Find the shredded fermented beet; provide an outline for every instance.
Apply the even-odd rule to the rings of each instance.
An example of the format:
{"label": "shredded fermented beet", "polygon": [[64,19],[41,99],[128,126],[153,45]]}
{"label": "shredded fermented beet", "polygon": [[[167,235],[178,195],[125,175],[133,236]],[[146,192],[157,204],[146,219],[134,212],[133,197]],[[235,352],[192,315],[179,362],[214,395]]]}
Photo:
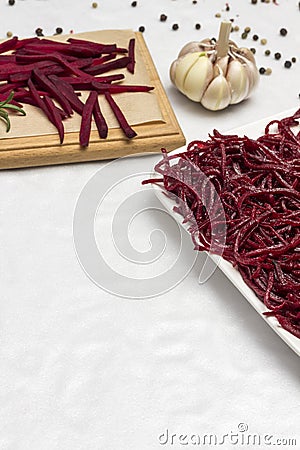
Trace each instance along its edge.
{"label": "shredded fermented beet", "polygon": [[[175,155],[169,155],[163,149],[163,160],[156,165],[156,170],[163,178],[147,180],[143,183],[155,183],[164,187],[168,194],[177,199],[177,206],[173,209],[184,217],[187,223],[192,215],[194,224],[189,228],[196,249],[200,251],[204,250],[220,254],[237,268],[246,283],[264,303],[269,310],[264,314],[275,316],[282,327],[300,339],[300,132],[295,133],[292,127],[298,124],[300,109],[293,116],[280,120],[273,121],[266,126],[265,134],[255,140],[235,135],[222,135],[216,129],[207,141],[192,141],[185,152]],[[214,236],[215,242],[212,250],[212,224],[224,231],[224,224],[226,228],[225,246],[218,246],[218,238]],[[223,220],[215,206],[215,194],[219,197],[224,211]],[[276,131],[271,133],[271,128],[276,127]],[[206,200],[205,206],[203,200],[204,196]],[[213,192],[209,185],[213,186]]]}

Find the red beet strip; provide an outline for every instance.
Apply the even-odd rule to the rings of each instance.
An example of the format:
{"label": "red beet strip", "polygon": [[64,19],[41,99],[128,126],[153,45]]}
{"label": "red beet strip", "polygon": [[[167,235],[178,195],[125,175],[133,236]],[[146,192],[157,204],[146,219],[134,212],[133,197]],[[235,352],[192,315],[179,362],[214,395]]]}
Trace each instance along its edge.
{"label": "red beet strip", "polygon": [[[265,314],[275,316],[282,327],[300,339],[300,136],[291,130],[300,117],[300,109],[293,116],[268,124],[264,135],[255,140],[236,136],[222,135],[216,129],[207,141],[194,141],[189,144],[186,151],[178,155],[169,155],[163,150],[163,160],[157,164],[156,170],[163,178],[151,179],[144,182],[162,184],[167,192],[179,199],[174,210],[183,216],[186,223],[193,217],[193,223],[190,227],[191,236],[197,250],[211,251],[212,242],[214,246],[213,253],[219,254],[237,268],[246,283],[264,303],[268,310]],[[226,227],[225,246],[212,241],[212,224],[220,228],[220,233]],[[203,174],[209,179],[218,195],[225,213],[225,223],[221,216],[212,190],[207,182],[203,181]],[[271,134],[270,127],[275,124],[279,130]],[[207,211],[208,207],[214,213],[209,217]],[[204,206],[202,194],[206,201]]]}
{"label": "red beet strip", "polygon": [[[36,88],[32,79],[29,79],[28,82],[29,92],[32,98],[35,103],[44,113],[50,122],[53,123],[53,119],[52,115],[46,106],[45,102],[43,100],[40,96],[37,89]],[[17,99],[21,98],[16,94]],[[24,96],[22,100],[25,104],[24,98]]]}
{"label": "red beet strip", "polygon": [[62,144],[64,140],[64,127],[63,125],[61,116],[57,110],[55,105],[50,97],[45,96],[43,100],[51,115],[52,119],[52,123],[54,124],[58,131],[60,139],[60,143]]}
{"label": "red beet strip", "polygon": [[0,65],[5,64],[8,62],[13,63],[17,62],[16,61],[16,59],[15,55],[0,55]]}
{"label": "red beet strip", "polygon": [[97,100],[97,92],[95,91],[91,91],[85,104],[83,109],[82,116],[80,131],[80,145],[84,147],[88,146],[90,137],[91,127],[92,116],[95,103]]}
{"label": "red beet strip", "polygon": [[75,111],[81,115],[83,111],[84,107],[84,105],[78,97],[75,92],[72,86],[58,77],[54,75],[50,75],[49,78],[53,83],[67,99],[74,110]]}
{"label": "red beet strip", "polygon": [[37,69],[38,70],[33,70],[33,74],[35,79],[39,85],[47,91],[55,99],[59,102],[62,108],[67,115],[70,116],[72,115],[73,111],[69,102],[66,98],[62,93],[58,91],[51,81]]}
{"label": "red beet strip", "polygon": [[34,42],[38,42],[41,40],[37,37],[33,37],[35,38],[25,38],[21,40],[18,40],[16,44],[15,49],[18,50],[24,48],[25,46]]}
{"label": "red beet strip", "polygon": [[153,87],[141,85],[123,85],[109,84],[94,82],[94,81],[90,84],[100,93],[104,93],[108,91],[108,92],[113,93],[136,92],[148,92],[154,89]]}
{"label": "red beet strip", "polygon": [[95,81],[108,84],[114,81],[119,81],[125,78],[124,75],[120,74],[115,74],[117,75],[113,75],[104,77],[94,77],[92,78],[88,76],[78,77],[61,77],[59,78],[73,86],[75,90],[91,90],[93,89],[92,85],[92,81],[95,80]]}
{"label": "red beet strip", "polygon": [[87,46],[87,48],[92,48],[98,51],[102,54],[109,53],[126,53],[127,49],[123,48],[119,48],[114,44],[104,44],[92,42],[90,41],[73,38],[68,38],[68,42],[72,44],[79,44],[83,46]]}
{"label": "red beet strip", "polygon": [[123,68],[125,68],[130,61],[129,57],[124,57],[111,61],[110,62],[98,65],[87,68],[85,72],[92,75],[100,75],[107,72],[111,70]]}
{"label": "red beet strip", "polygon": [[98,97],[94,103],[93,114],[93,115],[97,128],[100,138],[106,138],[108,133],[108,127],[105,119],[100,108],[99,101]]}
{"label": "red beet strip", "polygon": [[8,51],[13,50],[15,49],[18,41],[18,37],[14,37],[10,39],[1,43],[0,46],[0,54],[4,53]]}
{"label": "red beet strip", "polygon": [[[23,102],[21,103],[27,104],[40,108],[40,104],[37,103],[32,96],[31,97],[29,92],[28,91],[28,95],[22,95],[21,101]],[[55,107],[55,108],[59,114],[62,120],[67,118],[67,116],[61,109],[56,106]],[[45,111],[45,113],[49,121],[51,122],[50,118],[48,116]],[[17,92],[14,96],[18,98],[18,93]],[[49,116],[51,117],[50,113]],[[47,112],[48,114],[48,109]]]}
{"label": "red beet strip", "polygon": [[0,85],[0,93],[8,92],[9,91],[13,90],[13,91],[19,87],[21,87],[25,84],[21,83],[8,83],[10,82],[3,84]]}
{"label": "red beet strip", "polygon": [[130,139],[134,138],[137,135],[135,131],[131,128],[126,119],[124,115],[119,107],[109,92],[105,92],[105,97],[109,104],[119,124],[126,136]]}
{"label": "red beet strip", "polygon": [[128,52],[128,56],[130,59],[130,60],[127,65],[127,68],[130,73],[134,74],[135,68],[135,40],[133,37],[129,42]]}
{"label": "red beet strip", "polygon": [[98,58],[94,58],[92,62],[92,66],[94,66],[102,64],[108,61],[112,60],[116,58],[117,54],[113,53]]}
{"label": "red beet strip", "polygon": [[29,44],[25,46],[26,50],[37,50],[46,54],[51,53],[56,51],[65,54],[78,57],[94,57],[98,56],[102,53],[94,49],[79,45],[73,44],[60,43],[48,40],[41,40],[41,41],[34,43]]}

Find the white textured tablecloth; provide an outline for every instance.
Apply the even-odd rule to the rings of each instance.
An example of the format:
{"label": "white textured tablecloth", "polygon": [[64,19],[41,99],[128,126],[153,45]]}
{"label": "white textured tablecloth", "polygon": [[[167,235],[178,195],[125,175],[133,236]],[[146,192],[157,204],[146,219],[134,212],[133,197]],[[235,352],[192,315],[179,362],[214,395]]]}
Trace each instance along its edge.
{"label": "white textured tablecloth", "polygon": [[[218,269],[206,283],[198,285],[201,257],[183,280],[171,278],[173,288],[150,299],[125,299],[103,290],[88,277],[77,259],[73,241],[73,216],[78,198],[84,187],[101,168],[106,177],[123,177],[127,170],[131,176],[117,185],[107,194],[95,220],[95,237],[101,253],[113,268],[129,277],[154,277],[171,267],[182,239],[185,251],[179,252],[183,268],[192,267],[195,255],[187,237],[181,237],[173,221],[161,211],[150,211],[160,206],[153,193],[139,184],[160,157],[148,156],[113,163],[108,170],[106,162],[0,172],[0,183],[0,450],[155,450],[161,448],[197,448],[201,446],[230,448],[300,448],[299,422],[299,359],[266,324]],[[32,36],[37,27],[43,28],[45,34],[53,34],[56,27],[77,32],[107,28],[146,28],[144,36],[181,126],[188,140],[205,137],[214,127],[225,131],[291,108],[299,108],[300,74],[299,35],[300,13],[297,0],[279,0],[279,5],[237,0],[230,2],[230,12],[224,13],[225,1],[198,0],[197,4],[184,0],[138,0],[135,9],[125,0],[99,0],[97,9],[91,8],[91,1],[19,0],[12,7],[2,0],[0,7],[0,37],[4,38],[8,30],[20,36]],[[218,12],[234,21],[242,31],[246,25],[252,28],[250,36],[255,33],[269,41],[265,47],[249,38],[244,42],[236,32],[232,36],[239,45],[255,46],[258,65],[273,68],[272,76],[262,76],[259,88],[247,102],[219,113],[212,113],[189,101],[175,90],[169,82],[168,69],[180,48],[188,41],[217,35],[219,20],[214,16]],[[118,206],[136,193],[137,212],[146,209],[134,218],[127,234],[133,247],[147,259],[150,231],[163,228],[167,242],[164,255],[152,264],[134,264],[116,252],[109,232],[112,218]],[[283,53],[280,62],[264,55],[265,48]],[[298,59],[291,69],[285,69],[282,62],[294,56]],[[126,235],[126,213],[120,211],[120,218],[125,221],[117,231]],[[110,291],[118,290],[113,277],[105,282]],[[153,236],[153,251],[161,242],[157,234]],[[281,26],[289,30],[286,37],[279,36]],[[212,442],[200,440],[206,434],[213,434]],[[158,21],[161,12],[168,16],[166,23]],[[196,21],[203,25],[198,32],[194,27]],[[171,29],[173,23],[180,24],[177,32]],[[245,446],[247,435],[251,445]]]}

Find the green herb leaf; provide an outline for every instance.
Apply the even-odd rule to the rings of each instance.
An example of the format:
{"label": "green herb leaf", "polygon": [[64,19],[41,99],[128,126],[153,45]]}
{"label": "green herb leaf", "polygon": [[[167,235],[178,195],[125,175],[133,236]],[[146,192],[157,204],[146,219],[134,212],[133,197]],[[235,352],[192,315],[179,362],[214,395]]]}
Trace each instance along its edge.
{"label": "green herb leaf", "polygon": [[19,113],[24,116],[26,115],[26,112],[20,107],[10,103],[13,98],[14,94],[14,93],[12,90],[6,100],[0,102],[0,119],[1,119],[5,122],[6,126],[6,132],[9,132],[11,127],[11,123],[7,112],[6,109],[15,111]]}
{"label": "green herb leaf", "polygon": [[2,107],[7,104],[9,104],[11,100],[12,100],[14,95],[14,91],[11,91],[9,95],[6,100],[5,100],[1,102],[0,103],[0,107]]}
{"label": "green herb leaf", "polygon": [[2,107],[2,108],[14,110],[20,113],[21,115],[26,116],[26,112],[21,108],[15,105],[11,104],[6,104],[6,105]]}
{"label": "green herb leaf", "polygon": [[11,127],[10,120],[8,115],[7,112],[0,109],[0,118],[2,118],[6,124],[6,132],[9,132]]}

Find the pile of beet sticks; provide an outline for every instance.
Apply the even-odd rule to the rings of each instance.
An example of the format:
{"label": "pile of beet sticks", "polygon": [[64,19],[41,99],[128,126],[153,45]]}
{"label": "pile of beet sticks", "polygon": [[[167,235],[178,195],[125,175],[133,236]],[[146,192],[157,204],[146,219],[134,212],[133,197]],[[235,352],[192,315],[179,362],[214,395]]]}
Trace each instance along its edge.
{"label": "pile of beet sticks", "polygon": [[[130,139],[137,135],[129,125],[123,113],[113,98],[114,94],[126,92],[148,92],[154,88],[149,86],[119,84],[126,76],[122,73],[115,73],[115,69],[126,69],[133,74],[135,70],[135,39],[130,39],[128,48],[121,48],[114,44],[103,44],[80,39],[69,38],[67,42],[59,42],[48,39],[33,38],[21,39],[14,37],[0,44],[0,101],[4,100],[14,91],[14,95],[12,103],[18,106],[29,104],[40,108],[52,124],[57,128],[61,144],[64,139],[64,129],[63,120],[71,116],[75,112],[81,115],[80,146],[87,146],[89,142],[92,118],[94,118],[100,138],[107,138],[108,126],[100,108],[99,99],[99,94],[105,97],[126,137]],[[85,104],[80,100],[81,91],[90,91]],[[113,70],[115,74],[107,74]]]}

